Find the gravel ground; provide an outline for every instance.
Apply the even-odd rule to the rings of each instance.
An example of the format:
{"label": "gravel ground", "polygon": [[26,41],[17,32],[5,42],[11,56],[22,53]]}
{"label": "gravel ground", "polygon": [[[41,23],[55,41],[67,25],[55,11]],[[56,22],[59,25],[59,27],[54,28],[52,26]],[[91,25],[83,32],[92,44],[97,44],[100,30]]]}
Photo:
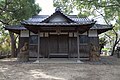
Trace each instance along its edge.
{"label": "gravel ground", "polygon": [[21,63],[14,60],[16,59],[1,59],[0,62],[0,80],[120,80],[120,59],[112,57],[102,57],[100,61],[98,62],[94,62],[86,61],[85,60],[83,64],[75,64],[71,63],[67,64],[68,63],[53,63],[45,64],[43,63],[39,64],[29,63],[31,62],[25,63]]}

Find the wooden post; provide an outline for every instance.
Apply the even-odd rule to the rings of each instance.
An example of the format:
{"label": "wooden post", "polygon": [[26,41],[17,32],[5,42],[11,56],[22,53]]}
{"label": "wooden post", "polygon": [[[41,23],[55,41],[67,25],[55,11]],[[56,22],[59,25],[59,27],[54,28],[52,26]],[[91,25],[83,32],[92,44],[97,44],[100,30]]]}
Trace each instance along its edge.
{"label": "wooden post", "polygon": [[69,31],[68,34],[68,60],[70,58],[69,49]]}
{"label": "wooden post", "polygon": [[48,59],[50,56],[50,31],[48,34]]}
{"label": "wooden post", "polygon": [[80,47],[79,42],[80,44],[79,39],[79,31],[77,31],[77,50],[78,54],[77,61],[79,63],[84,63],[80,61],[80,56],[79,45]]}
{"label": "wooden post", "polygon": [[38,29],[38,49],[37,60],[33,63],[39,63],[40,61],[40,57],[39,59],[40,55],[40,31]]}
{"label": "wooden post", "polygon": [[77,49],[78,57],[77,55],[78,61],[80,59],[80,55],[79,52],[80,54],[79,49],[79,32],[77,30]]}
{"label": "wooden post", "polygon": [[39,62],[40,52],[40,31],[38,29],[38,54],[37,59]]}

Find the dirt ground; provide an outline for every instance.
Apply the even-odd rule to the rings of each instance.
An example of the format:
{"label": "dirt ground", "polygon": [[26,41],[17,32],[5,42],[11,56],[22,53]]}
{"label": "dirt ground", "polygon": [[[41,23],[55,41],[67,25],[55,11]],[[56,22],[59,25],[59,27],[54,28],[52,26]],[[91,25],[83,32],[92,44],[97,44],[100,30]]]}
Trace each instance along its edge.
{"label": "dirt ground", "polygon": [[18,62],[14,59],[1,59],[0,62],[0,80],[120,80],[120,58],[108,57],[102,57],[100,61],[98,62],[82,61],[85,62],[81,64],[71,63],[72,64],[64,63],[47,63],[35,64],[31,62],[23,62],[25,63]]}

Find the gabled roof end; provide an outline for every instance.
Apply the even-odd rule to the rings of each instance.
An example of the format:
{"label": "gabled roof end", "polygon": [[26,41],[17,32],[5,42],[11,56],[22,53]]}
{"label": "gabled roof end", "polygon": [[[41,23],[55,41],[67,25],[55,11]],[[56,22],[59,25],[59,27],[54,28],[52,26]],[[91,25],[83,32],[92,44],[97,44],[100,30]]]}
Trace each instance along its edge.
{"label": "gabled roof end", "polygon": [[61,11],[60,7],[56,7],[55,12],[57,11]]}

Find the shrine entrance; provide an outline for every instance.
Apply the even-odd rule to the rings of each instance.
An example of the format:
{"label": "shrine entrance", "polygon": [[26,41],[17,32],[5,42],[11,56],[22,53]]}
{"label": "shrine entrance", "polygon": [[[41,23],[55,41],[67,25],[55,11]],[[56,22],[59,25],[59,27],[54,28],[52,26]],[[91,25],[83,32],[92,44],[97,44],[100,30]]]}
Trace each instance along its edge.
{"label": "shrine entrance", "polygon": [[69,53],[69,39],[68,41],[69,37],[68,39],[68,34],[62,34],[58,35],[54,34],[50,34],[49,39],[49,57],[68,57]]}

